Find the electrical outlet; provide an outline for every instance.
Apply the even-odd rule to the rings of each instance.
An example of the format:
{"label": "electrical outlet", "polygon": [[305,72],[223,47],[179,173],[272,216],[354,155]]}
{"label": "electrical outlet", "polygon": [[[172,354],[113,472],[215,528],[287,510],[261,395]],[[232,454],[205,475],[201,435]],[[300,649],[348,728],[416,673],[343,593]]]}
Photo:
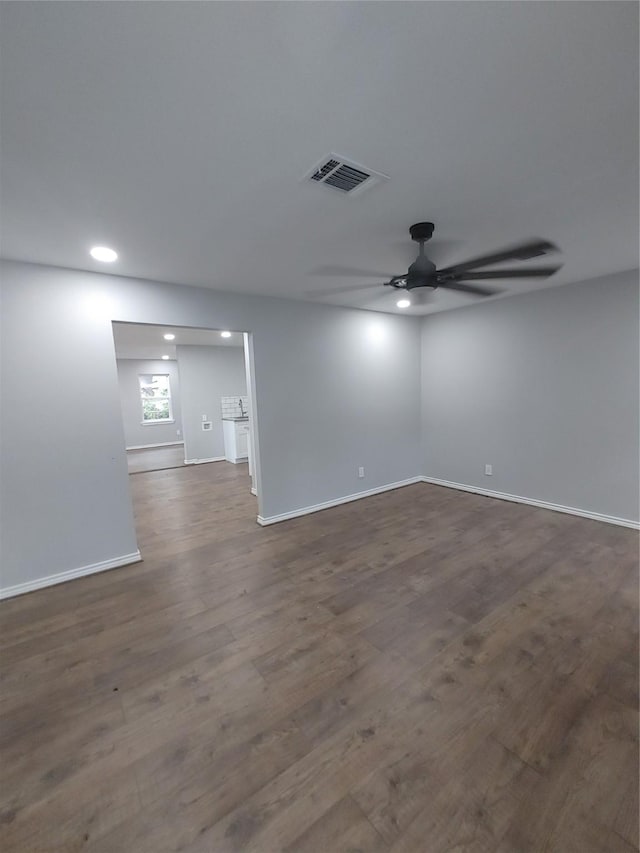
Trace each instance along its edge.
{"label": "electrical outlet", "polygon": [[362,466],[358,468],[358,478],[364,478],[365,474],[365,470]]}
{"label": "electrical outlet", "polygon": [[490,476],[492,476],[493,471],[492,470],[492,465],[490,464],[485,464],[485,475]]}
{"label": "electrical outlet", "polygon": [[204,414],[202,416],[202,421],[205,422],[207,421],[207,416],[208,415]]}
{"label": "electrical outlet", "polygon": [[181,429],[177,429],[176,432],[178,436],[181,436]]}

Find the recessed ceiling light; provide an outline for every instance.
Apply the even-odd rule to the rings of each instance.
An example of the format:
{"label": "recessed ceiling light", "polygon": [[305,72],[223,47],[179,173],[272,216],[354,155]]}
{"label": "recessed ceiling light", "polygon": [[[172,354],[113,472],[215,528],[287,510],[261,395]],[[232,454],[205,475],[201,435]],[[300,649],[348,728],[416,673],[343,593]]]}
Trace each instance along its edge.
{"label": "recessed ceiling light", "polygon": [[175,339],[175,334],[169,333],[168,333],[163,336],[165,340],[170,341]]}
{"label": "recessed ceiling light", "polygon": [[397,303],[397,307],[402,308],[407,308],[411,306],[411,300],[407,298],[403,298],[399,300],[398,299]]}
{"label": "recessed ceiling light", "polygon": [[97,246],[90,249],[90,253],[93,258],[98,261],[110,263],[115,261],[119,255],[111,248],[101,246]]}
{"label": "recessed ceiling light", "polygon": [[221,333],[221,337],[226,338],[232,337],[231,336],[232,333],[229,331],[222,331]]}
{"label": "recessed ceiling light", "polygon": [[163,355],[161,356],[162,360],[169,360],[169,355]]}

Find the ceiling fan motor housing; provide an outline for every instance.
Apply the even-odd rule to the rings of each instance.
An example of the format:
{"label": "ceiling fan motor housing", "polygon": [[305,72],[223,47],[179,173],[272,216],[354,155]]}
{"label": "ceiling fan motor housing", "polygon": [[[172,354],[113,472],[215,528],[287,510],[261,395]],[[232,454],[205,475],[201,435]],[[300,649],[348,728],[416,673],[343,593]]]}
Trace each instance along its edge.
{"label": "ceiling fan motor housing", "polygon": [[419,287],[425,287],[436,288],[437,284],[436,273],[437,273],[436,266],[426,256],[421,254],[409,268],[406,278],[406,289],[410,290]]}
{"label": "ceiling fan motor housing", "polygon": [[434,223],[430,222],[422,222],[414,224],[410,228],[410,233],[412,240],[417,241],[415,242],[428,241],[432,237],[434,229]]}

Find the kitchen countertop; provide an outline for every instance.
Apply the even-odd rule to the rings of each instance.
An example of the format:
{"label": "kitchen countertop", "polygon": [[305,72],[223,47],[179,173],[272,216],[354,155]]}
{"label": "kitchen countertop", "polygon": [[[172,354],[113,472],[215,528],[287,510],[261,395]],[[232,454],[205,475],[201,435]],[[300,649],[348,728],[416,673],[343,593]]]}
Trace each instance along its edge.
{"label": "kitchen countertop", "polygon": [[246,422],[248,421],[248,417],[224,417],[221,419],[225,421],[240,422]]}

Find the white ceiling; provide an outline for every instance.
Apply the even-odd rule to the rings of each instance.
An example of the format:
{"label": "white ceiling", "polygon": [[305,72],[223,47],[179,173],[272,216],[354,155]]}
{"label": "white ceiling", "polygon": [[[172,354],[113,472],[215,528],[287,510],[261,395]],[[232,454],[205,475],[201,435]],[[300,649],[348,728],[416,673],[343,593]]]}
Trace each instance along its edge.
{"label": "white ceiling", "polygon": [[[163,355],[167,355],[172,359],[176,359],[176,345],[221,346],[243,347],[243,336],[241,332],[233,332],[230,338],[222,338],[219,331],[189,328],[115,322],[112,323],[116,355],[119,359],[161,359]],[[167,343],[162,336],[167,333],[175,334],[175,339]]]}
{"label": "white ceiling", "polygon": [[[2,3],[2,89],[3,255],[10,258],[250,293],[329,300],[310,291],[378,281],[405,271],[417,252],[407,232],[414,221],[434,220],[436,240],[453,241],[431,255],[441,266],[538,236],[555,241],[562,249],[563,269],[546,284],[526,281],[500,282],[510,294],[636,267],[638,262],[638,4],[621,2],[59,3]],[[332,150],[390,176],[389,182],[351,198],[300,180],[306,172]],[[395,311],[395,300],[376,291],[329,298],[339,303]],[[353,278],[317,274],[329,264],[384,272],[383,277]],[[91,260],[87,250],[96,243],[116,247],[120,260],[108,267]],[[467,305],[471,297],[438,292],[427,311]]]}

